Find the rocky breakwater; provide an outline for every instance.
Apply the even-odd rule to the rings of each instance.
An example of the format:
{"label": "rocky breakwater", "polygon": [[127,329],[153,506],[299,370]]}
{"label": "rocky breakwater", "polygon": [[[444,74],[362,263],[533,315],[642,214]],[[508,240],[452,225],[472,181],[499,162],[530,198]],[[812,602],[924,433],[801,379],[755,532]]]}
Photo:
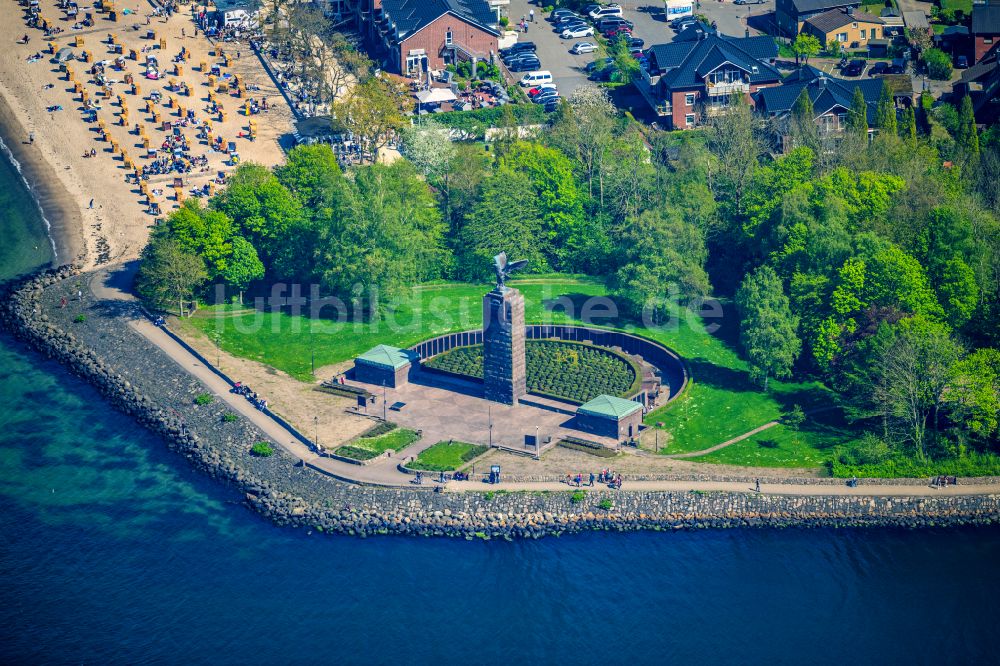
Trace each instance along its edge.
{"label": "rocky breakwater", "polygon": [[247,505],[278,524],[325,532],[360,535],[397,534],[517,538],[591,530],[679,529],[766,526],[866,526],[891,525],[912,527],[995,523],[1000,515],[1000,495],[900,498],[852,496],[790,496],[737,493],[608,491],[511,493],[488,491],[468,493],[432,492],[432,487],[384,488],[347,484],[312,470],[279,448],[272,457],[258,458],[250,454],[252,444],[266,437],[243,418],[229,419],[223,402],[198,406],[193,398],[205,389],[194,378],[126,324],[130,318],[141,316],[136,304],[75,299],[86,279],[75,266],[49,270],[0,289],[0,325],[30,346],[96,386],[112,406],[134,417],[199,469],[227,483]]}

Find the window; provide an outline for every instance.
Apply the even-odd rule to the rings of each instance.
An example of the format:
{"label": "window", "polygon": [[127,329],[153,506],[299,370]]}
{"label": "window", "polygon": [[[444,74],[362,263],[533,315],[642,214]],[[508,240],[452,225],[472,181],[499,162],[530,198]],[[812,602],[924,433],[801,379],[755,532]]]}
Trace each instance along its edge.
{"label": "window", "polygon": [[685,96],[685,104],[688,106],[693,106],[695,103],[696,94],[692,93],[686,93]]}
{"label": "window", "polygon": [[688,126],[693,126],[695,123],[695,115],[693,114],[686,114],[685,117],[685,125]]}
{"label": "window", "polygon": [[876,39],[876,28],[871,28],[869,32],[870,32],[870,39]]}
{"label": "window", "polygon": [[847,114],[845,113],[841,113],[837,115],[838,119],[838,129],[842,129],[846,128],[846,124]]}
{"label": "window", "polygon": [[453,34],[450,28],[449,28],[446,33],[445,44],[450,47],[453,43]]}
{"label": "window", "polygon": [[859,23],[856,22],[852,23],[852,28],[858,29],[858,24]]}
{"label": "window", "polygon": [[986,44],[992,44],[993,42],[993,38],[991,37],[984,37],[983,39],[983,43]]}
{"label": "window", "polygon": [[838,33],[836,37],[837,41],[842,42],[847,42],[848,38],[848,36],[846,32],[842,32],[844,33]]}

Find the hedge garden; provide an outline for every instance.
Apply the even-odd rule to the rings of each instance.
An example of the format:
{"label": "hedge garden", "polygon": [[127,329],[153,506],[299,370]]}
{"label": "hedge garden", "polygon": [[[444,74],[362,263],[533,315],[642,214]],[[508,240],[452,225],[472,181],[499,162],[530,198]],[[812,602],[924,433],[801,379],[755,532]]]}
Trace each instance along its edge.
{"label": "hedge garden", "polygon": [[[528,390],[533,393],[581,404],[601,394],[625,397],[638,391],[641,386],[641,372],[637,365],[628,358],[609,349],[586,344],[548,340],[528,340],[525,347]],[[422,363],[432,369],[453,374],[483,379],[483,348],[481,344],[452,349]]]}

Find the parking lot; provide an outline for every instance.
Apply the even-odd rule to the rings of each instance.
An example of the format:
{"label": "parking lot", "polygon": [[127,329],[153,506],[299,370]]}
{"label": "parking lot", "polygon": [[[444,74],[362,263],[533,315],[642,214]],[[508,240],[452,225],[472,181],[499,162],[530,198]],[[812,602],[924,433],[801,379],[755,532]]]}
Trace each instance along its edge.
{"label": "parking lot", "polygon": [[[541,69],[550,71],[562,96],[567,97],[576,89],[588,81],[584,68],[596,58],[596,53],[577,55],[569,53],[569,49],[579,41],[598,41],[592,37],[569,39],[561,39],[542,13],[539,5],[523,0],[511,0],[508,10],[511,26],[515,25],[533,9],[535,13],[535,23],[528,23],[528,32],[520,34],[519,41],[531,41],[537,45],[537,54],[541,63]],[[664,5],[647,2],[619,2],[623,10],[623,17],[634,23],[633,36],[643,39],[646,47],[671,41],[675,34],[664,19]],[[702,2],[696,12],[705,14],[711,21],[715,21],[721,33],[733,36],[743,36],[746,28],[746,18],[750,13],[757,14],[774,10],[774,0],[768,0],[763,4],[739,6],[728,0],[724,2],[714,0],[710,2]],[[515,73],[517,79],[524,75]]]}

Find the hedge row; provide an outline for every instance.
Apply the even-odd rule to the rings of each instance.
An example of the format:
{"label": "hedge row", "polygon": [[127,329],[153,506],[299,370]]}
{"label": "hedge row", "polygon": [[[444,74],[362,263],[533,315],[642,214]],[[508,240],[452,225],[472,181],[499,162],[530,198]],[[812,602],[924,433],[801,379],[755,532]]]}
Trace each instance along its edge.
{"label": "hedge row", "polygon": [[[495,107],[466,111],[456,111],[433,114],[432,119],[439,124],[462,132],[470,138],[484,139],[487,128],[500,126],[503,113],[503,107]],[[513,104],[509,106],[518,125],[537,125],[546,123],[546,114],[542,105],[530,103],[523,104]]]}

